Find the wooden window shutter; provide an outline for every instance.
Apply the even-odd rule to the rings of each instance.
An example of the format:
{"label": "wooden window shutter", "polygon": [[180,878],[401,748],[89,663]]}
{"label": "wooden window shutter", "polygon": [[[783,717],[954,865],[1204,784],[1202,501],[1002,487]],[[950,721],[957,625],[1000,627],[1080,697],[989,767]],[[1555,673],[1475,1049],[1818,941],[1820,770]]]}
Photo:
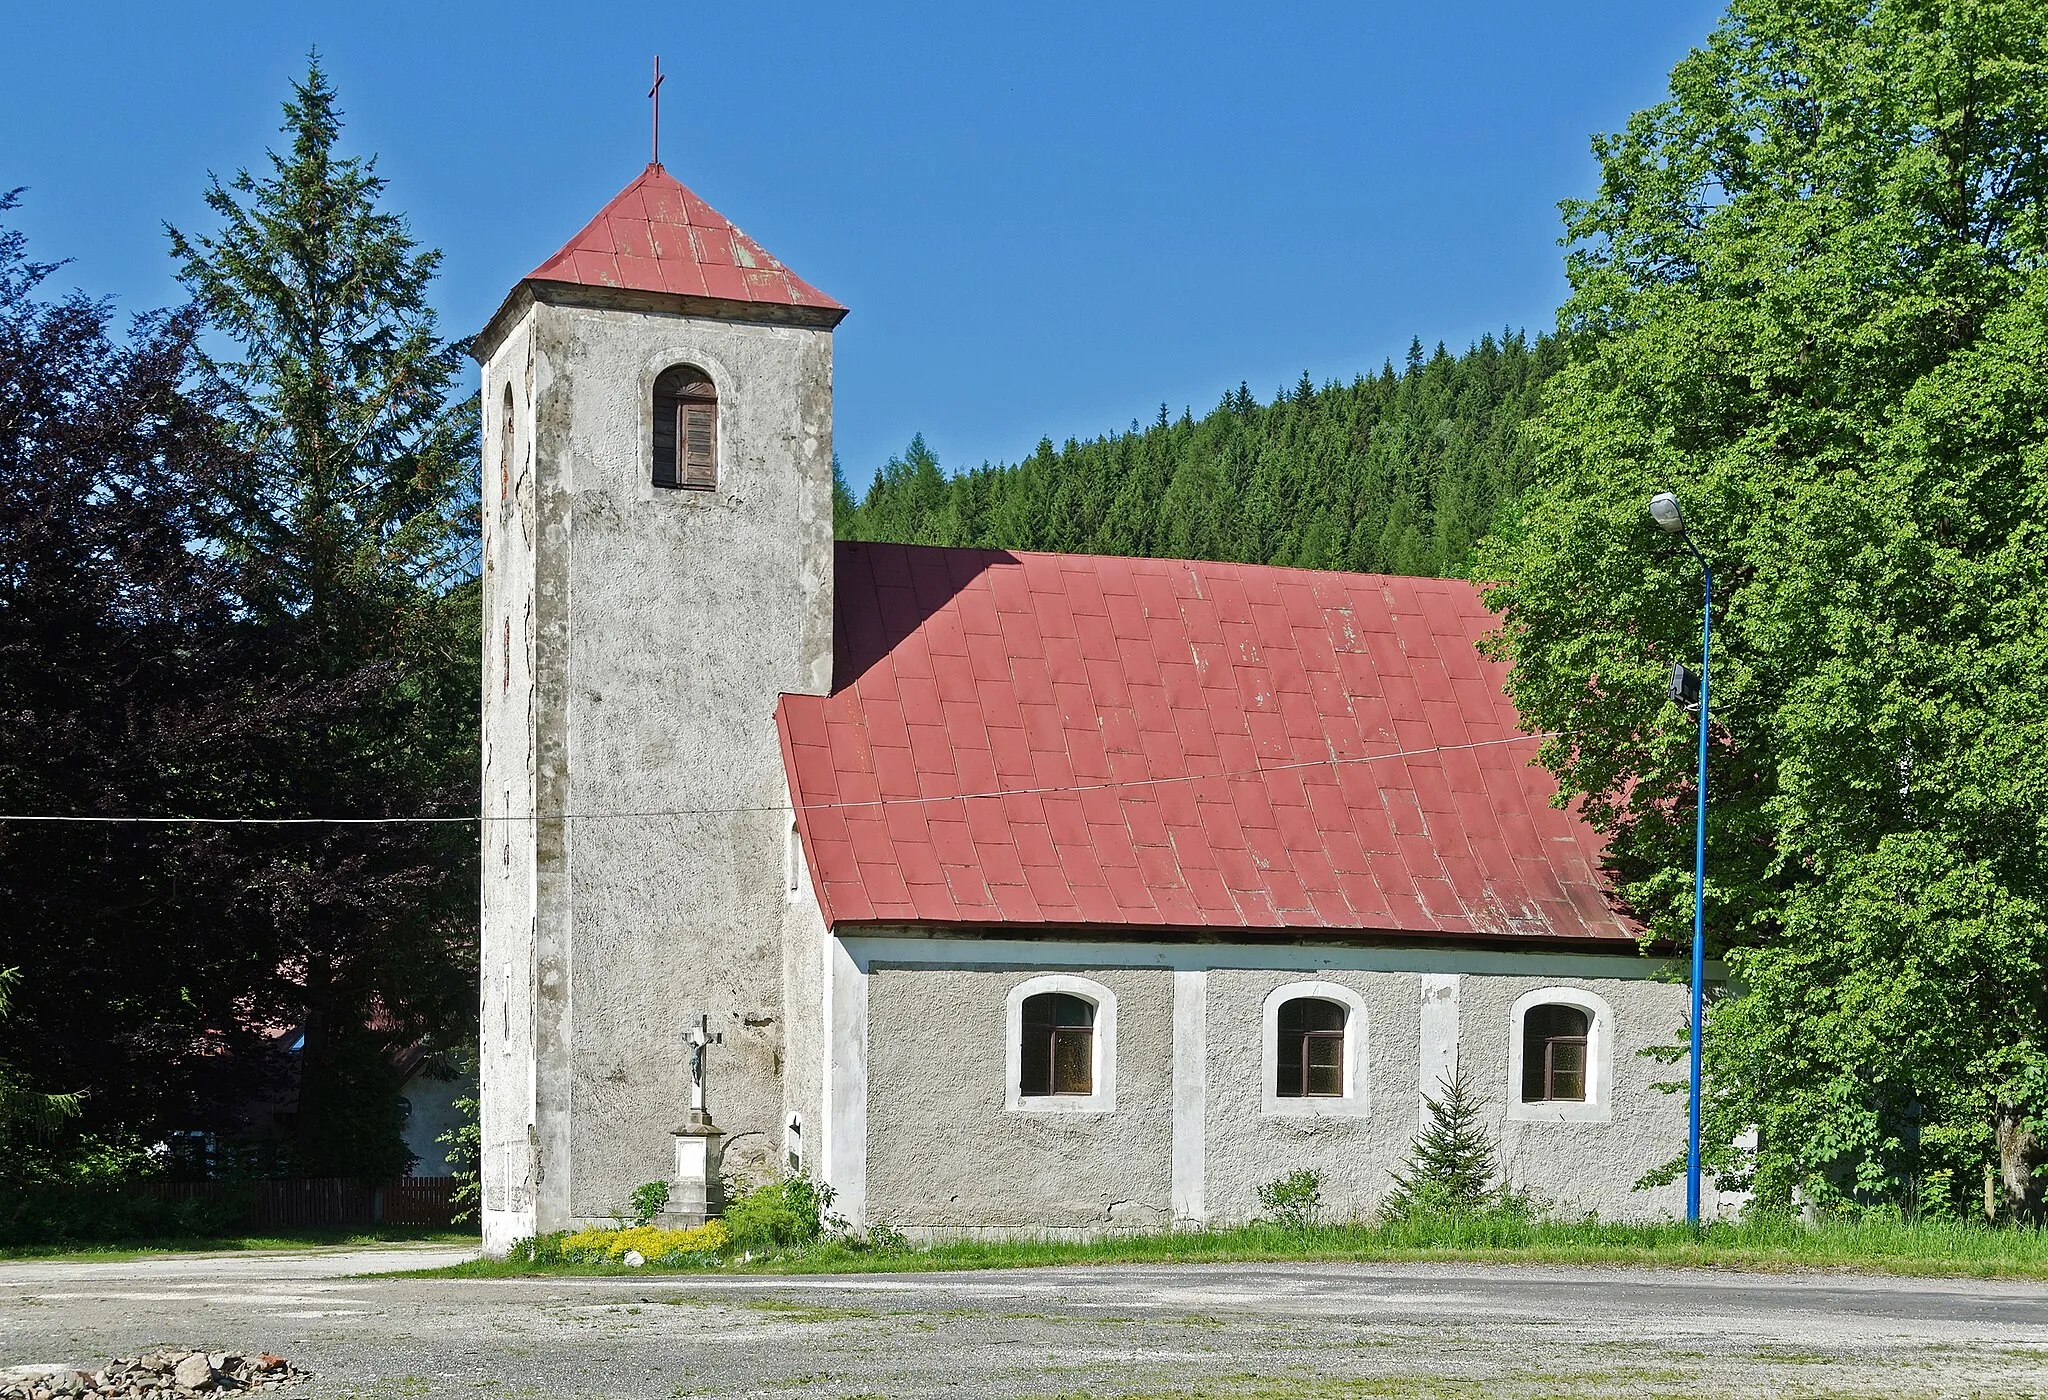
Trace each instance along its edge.
{"label": "wooden window shutter", "polygon": [[653,484],[658,487],[675,487],[681,484],[677,470],[676,445],[679,437],[677,420],[681,410],[680,400],[657,397],[655,405],[653,432]]}
{"label": "wooden window shutter", "polygon": [[652,482],[657,487],[714,490],[717,483],[716,451],[717,401],[715,385],[704,371],[685,364],[665,370],[655,381],[653,398],[652,447]]}
{"label": "wooden window shutter", "polygon": [[683,403],[682,408],[682,429],[683,449],[680,476],[682,486],[695,489],[716,489],[716,404]]}

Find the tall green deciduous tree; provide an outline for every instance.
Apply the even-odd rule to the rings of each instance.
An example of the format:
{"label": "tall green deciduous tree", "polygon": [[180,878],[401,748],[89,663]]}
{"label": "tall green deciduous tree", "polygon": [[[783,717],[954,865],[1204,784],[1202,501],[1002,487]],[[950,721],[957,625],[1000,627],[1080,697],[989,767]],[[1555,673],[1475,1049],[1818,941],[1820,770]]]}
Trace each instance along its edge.
{"label": "tall green deciduous tree", "polygon": [[1609,833],[1625,892],[1658,935],[1683,940],[1690,927],[1694,720],[1664,699],[1668,668],[1698,651],[1699,570],[1644,514],[1651,493],[1675,489],[1716,572],[1708,905],[1711,940],[1746,993],[1710,1009],[1708,1150],[1725,1170],[1749,1170],[1726,1146],[1749,1124],[1760,1128],[1754,1178],[1761,1202],[1923,1200],[1930,1190],[1959,1206],[1989,1165],[2001,1167],[2012,1207],[2031,1207],[2033,1154],[2025,1129],[2048,1042],[2048,457],[2048,7],[2039,0],[1736,0],[1709,40],[1672,71],[1669,97],[1594,144],[1603,176],[1593,199],[1565,203],[1572,295],[1560,319],[1573,353],[1532,426],[1542,482],[1482,556],[1517,702],[1532,729],[1558,731],[1542,758]]}
{"label": "tall green deciduous tree", "polygon": [[[207,360],[240,462],[222,544],[243,556],[247,607],[264,625],[288,638],[302,685],[352,696],[347,720],[299,731],[272,760],[290,775],[289,799],[310,816],[396,817],[475,809],[476,626],[475,399],[458,400],[459,349],[441,338],[426,294],[441,258],[414,245],[403,219],[383,206],[385,187],[372,160],[340,155],[337,97],[315,58],[284,110],[288,150],[270,153],[268,172],[213,181],[205,197],[220,225],[208,235],[168,231],[183,282],[232,353]],[[473,830],[392,826],[290,834],[294,853],[275,864],[266,891],[305,1034],[297,1131],[303,1169],[375,1175],[404,1164],[390,1048],[406,1040],[450,1032],[474,1003],[464,968],[473,935]]]}
{"label": "tall green deciduous tree", "polygon": [[[218,544],[223,500],[241,464],[222,438],[213,395],[195,379],[193,312],[137,315],[119,336],[110,306],[80,293],[51,297],[44,285],[54,266],[28,260],[22,235],[0,225],[0,812],[88,818],[170,814],[228,816],[289,810],[291,774],[271,764],[282,737],[352,719],[355,702],[339,687],[309,688],[291,674],[282,639],[246,616],[240,563]],[[18,969],[1,1053],[21,1082],[83,1094],[78,1114],[55,1133],[20,1136],[0,1147],[0,1181],[62,1177],[84,1139],[145,1147],[178,1130],[227,1128],[263,1090],[281,1006],[274,867],[298,868],[304,848],[256,827],[84,822],[0,824],[0,968]],[[0,219],[16,202],[0,192]]]}

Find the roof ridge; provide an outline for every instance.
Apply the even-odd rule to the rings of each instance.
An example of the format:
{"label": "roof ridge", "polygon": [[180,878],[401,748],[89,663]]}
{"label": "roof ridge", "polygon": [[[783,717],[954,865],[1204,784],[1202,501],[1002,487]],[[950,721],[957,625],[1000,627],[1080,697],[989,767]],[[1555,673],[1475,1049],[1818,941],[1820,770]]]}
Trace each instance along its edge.
{"label": "roof ridge", "polygon": [[1444,584],[1471,590],[1483,589],[1486,583],[1453,577],[1346,570],[1247,561],[1209,560],[1182,557],[1017,549],[997,546],[962,546],[890,541],[865,541],[839,540],[838,546],[853,548],[884,548],[966,554],[1001,554],[1023,559],[1113,561],[1119,564],[1154,564],[1298,574],[1321,578],[1389,580],[1412,584]]}

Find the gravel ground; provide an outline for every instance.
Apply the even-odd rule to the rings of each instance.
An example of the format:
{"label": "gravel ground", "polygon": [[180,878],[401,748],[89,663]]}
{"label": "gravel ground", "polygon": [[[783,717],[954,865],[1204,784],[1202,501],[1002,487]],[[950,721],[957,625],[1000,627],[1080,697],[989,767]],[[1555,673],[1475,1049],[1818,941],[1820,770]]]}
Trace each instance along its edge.
{"label": "gravel ground", "polygon": [[0,1262],[0,1364],[89,1364],[166,1345],[276,1352],[316,1373],[293,1397],[645,1397],[1214,1397],[1218,1400],[1319,1400],[1358,1396],[2048,1396],[2048,1285],[1644,1270],[1446,1265],[1254,1265],[1156,1266],[818,1278],[418,1280],[373,1277],[375,1271],[437,1266],[463,1256],[441,1247],[390,1248],[131,1260],[125,1263]]}

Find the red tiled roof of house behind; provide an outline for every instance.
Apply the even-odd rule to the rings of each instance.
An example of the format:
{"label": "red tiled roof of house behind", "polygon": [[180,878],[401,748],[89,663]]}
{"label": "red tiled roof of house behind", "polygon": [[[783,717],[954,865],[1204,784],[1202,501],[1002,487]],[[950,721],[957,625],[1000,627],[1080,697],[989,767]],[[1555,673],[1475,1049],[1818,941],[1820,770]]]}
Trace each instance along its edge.
{"label": "red tiled roof of house behind", "polygon": [[805,282],[657,164],[651,164],[562,249],[528,275],[530,279],[844,312],[841,304]]}
{"label": "red tiled roof of house behind", "polygon": [[1418,935],[1632,941],[1637,931],[1603,896],[1600,838],[1574,814],[1548,805],[1555,792],[1501,687],[1504,669],[1474,648],[1493,622],[1472,584],[1227,564],[840,543],[836,577],[837,669],[832,696],[783,696],[777,715],[807,860],[828,923],[1372,930]]}

